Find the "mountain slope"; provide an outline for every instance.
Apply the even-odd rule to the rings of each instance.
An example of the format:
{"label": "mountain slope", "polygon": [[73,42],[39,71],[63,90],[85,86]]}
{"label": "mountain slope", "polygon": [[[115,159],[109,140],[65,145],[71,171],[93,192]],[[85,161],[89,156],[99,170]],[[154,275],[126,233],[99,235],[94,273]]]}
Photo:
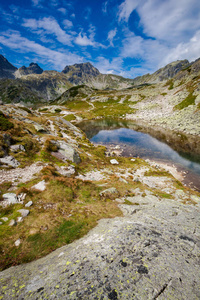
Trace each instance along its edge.
{"label": "mountain slope", "polygon": [[14,73],[17,69],[16,67],[15,67],[10,63],[8,61],[3,55],[0,55],[0,78],[15,78]]}

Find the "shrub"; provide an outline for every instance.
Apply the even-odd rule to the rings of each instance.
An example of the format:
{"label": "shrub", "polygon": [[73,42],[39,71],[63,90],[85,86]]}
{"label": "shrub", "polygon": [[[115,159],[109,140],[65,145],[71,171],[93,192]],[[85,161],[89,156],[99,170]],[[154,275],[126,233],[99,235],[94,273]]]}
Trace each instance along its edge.
{"label": "shrub", "polygon": [[4,114],[0,111],[0,130],[5,131],[10,129],[14,127],[14,124],[10,122]]}

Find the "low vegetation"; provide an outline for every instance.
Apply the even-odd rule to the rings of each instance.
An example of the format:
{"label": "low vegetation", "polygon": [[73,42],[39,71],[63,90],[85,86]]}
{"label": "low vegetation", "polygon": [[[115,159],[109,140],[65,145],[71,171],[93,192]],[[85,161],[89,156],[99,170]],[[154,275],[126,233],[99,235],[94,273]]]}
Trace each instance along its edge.
{"label": "low vegetation", "polygon": [[197,96],[195,95],[192,94],[194,93],[189,93],[189,95],[181,102],[174,107],[175,110],[180,110],[189,106],[189,105],[193,105],[195,104],[195,100]]}

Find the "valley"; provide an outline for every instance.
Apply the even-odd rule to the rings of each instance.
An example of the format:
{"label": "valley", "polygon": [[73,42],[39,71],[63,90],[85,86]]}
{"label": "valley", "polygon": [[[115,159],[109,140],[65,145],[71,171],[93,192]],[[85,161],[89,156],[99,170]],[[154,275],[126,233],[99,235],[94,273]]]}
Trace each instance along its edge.
{"label": "valley", "polygon": [[[114,75],[103,75],[89,63],[66,66],[62,72],[52,71],[44,71],[36,64],[17,69],[0,56],[0,247],[0,299],[102,299],[133,299],[133,292],[135,299],[196,299],[200,298],[199,289],[200,222],[199,224],[200,194],[198,190],[184,183],[184,173],[173,165],[136,156],[122,156],[117,143],[110,149],[103,145],[94,145],[89,139],[98,130],[96,122],[102,123],[102,128],[109,130],[116,128],[128,127],[138,132],[149,133],[185,156],[192,154],[194,159],[199,162],[200,156],[200,59],[190,63],[186,60],[174,62],[152,74],[148,74],[134,79],[128,79]],[[79,127],[80,122],[90,125]]]}

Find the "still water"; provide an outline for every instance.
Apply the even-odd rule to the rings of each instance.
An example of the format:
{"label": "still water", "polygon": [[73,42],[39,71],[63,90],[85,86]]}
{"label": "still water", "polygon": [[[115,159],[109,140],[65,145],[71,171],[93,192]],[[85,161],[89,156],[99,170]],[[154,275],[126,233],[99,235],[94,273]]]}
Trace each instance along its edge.
{"label": "still water", "polygon": [[144,159],[148,158],[154,160],[161,160],[167,162],[172,163],[186,172],[189,172],[191,176],[195,177],[195,181],[199,190],[200,184],[200,161],[196,160],[190,152],[190,159],[184,158],[181,154],[174,150],[166,143],[162,142],[148,134],[133,130],[129,128],[124,128],[128,127],[127,122],[124,127],[122,124],[115,127],[121,127],[115,129],[112,122],[109,127],[107,122],[97,121],[93,121],[89,122],[80,123],[79,126],[86,134],[90,141],[96,144],[111,145],[119,145],[122,150],[123,148],[122,156],[128,156],[144,158]]}
{"label": "still water", "polygon": [[123,128],[112,130],[100,130],[95,136],[90,139],[93,143],[108,145],[110,144],[117,145],[121,145],[123,149],[123,156],[129,156],[154,159],[170,161],[170,162],[177,163],[186,167],[196,172],[200,175],[200,164],[191,161],[180,156],[178,152],[174,151],[171,147],[166,144],[147,134],[140,132],[135,131],[131,129]]}

